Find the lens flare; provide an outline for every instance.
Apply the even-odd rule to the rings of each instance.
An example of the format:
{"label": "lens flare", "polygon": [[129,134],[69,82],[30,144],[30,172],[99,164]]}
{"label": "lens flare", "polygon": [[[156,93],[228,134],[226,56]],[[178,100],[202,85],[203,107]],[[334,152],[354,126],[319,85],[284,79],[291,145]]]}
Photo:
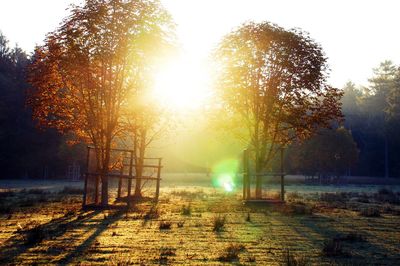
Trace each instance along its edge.
{"label": "lens flare", "polygon": [[230,174],[219,174],[221,175],[217,175],[216,180],[217,186],[223,188],[225,191],[230,192],[234,190],[235,186],[234,179],[233,181],[233,176]]}
{"label": "lens flare", "polygon": [[214,175],[213,180],[213,184],[214,186],[223,188],[226,192],[230,192],[234,191],[236,186],[235,183],[235,179],[239,164],[237,160],[235,159],[229,159],[220,162],[213,167],[213,171]]}

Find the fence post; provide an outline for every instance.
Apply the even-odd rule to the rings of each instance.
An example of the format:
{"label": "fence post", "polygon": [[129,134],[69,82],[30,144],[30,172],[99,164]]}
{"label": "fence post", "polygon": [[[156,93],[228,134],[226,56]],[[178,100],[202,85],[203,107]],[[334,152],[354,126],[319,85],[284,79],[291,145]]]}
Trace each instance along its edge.
{"label": "fence post", "polygon": [[159,195],[160,183],[161,173],[161,169],[162,165],[161,167],[162,158],[159,158],[158,161],[158,168],[156,184],[156,198],[155,196],[156,201],[158,201]]}
{"label": "fence post", "polygon": [[243,152],[243,199],[247,200],[248,199],[250,198],[250,179],[249,160],[249,153],[248,149],[245,149]]}
{"label": "fence post", "polygon": [[89,176],[90,164],[90,146],[87,146],[86,166],[86,170],[84,186],[83,197],[82,207],[85,207],[87,203],[87,184]]}
{"label": "fence post", "polygon": [[129,168],[128,185],[128,189],[127,202],[128,210],[130,209],[131,205],[131,192],[132,180],[133,162],[133,151],[130,151],[130,159]]}
{"label": "fence post", "polygon": [[281,147],[280,154],[281,171],[281,201],[285,201],[285,197],[284,182],[284,175],[283,158],[283,154],[284,150],[283,147]]}
{"label": "fence post", "polygon": [[119,200],[121,197],[122,182],[122,178],[124,167],[124,156],[125,158],[124,154],[122,158],[122,163],[120,171],[120,175],[119,179],[118,184],[117,199]]}
{"label": "fence post", "polygon": [[83,196],[82,207],[85,207],[87,203],[87,189],[88,175],[90,174],[86,173],[85,176],[84,187]]}

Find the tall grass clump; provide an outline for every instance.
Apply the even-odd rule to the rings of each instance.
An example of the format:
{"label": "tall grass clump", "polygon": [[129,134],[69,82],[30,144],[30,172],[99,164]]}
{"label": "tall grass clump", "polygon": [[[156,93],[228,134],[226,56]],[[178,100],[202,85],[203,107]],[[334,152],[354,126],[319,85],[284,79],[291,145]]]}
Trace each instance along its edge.
{"label": "tall grass clump", "polygon": [[222,231],[225,225],[226,220],[226,216],[224,216],[218,215],[213,218],[213,230],[214,232],[218,232]]}
{"label": "tall grass clump", "polygon": [[244,245],[240,244],[231,244],[227,247],[226,247],[220,256],[218,256],[218,260],[222,262],[229,262],[238,261],[239,259],[239,255],[242,251],[246,250],[245,249]]}

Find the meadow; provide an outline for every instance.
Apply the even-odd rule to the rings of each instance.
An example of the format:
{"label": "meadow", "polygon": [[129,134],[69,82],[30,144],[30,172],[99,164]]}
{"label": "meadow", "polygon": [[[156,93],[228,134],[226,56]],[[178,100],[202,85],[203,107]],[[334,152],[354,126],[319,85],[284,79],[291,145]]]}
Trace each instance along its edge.
{"label": "meadow", "polygon": [[342,190],[331,186],[320,186],[290,185],[286,187],[287,204],[242,204],[240,191],[228,192],[206,185],[178,186],[166,181],[162,189],[159,203],[145,202],[137,203],[129,213],[125,209],[85,210],[81,209],[82,191],[81,182],[31,181],[3,181],[0,196],[0,264],[19,265],[47,265],[51,264],[94,265],[98,264],[119,265],[222,265],[226,264],[245,265],[395,265],[400,262],[400,218],[400,186],[343,186]]}

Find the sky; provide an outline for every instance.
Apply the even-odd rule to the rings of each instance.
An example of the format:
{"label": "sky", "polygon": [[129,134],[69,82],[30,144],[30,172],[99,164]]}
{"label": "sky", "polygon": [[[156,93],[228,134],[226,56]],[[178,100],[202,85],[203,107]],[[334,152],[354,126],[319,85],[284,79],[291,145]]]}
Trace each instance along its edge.
{"label": "sky", "polygon": [[[368,85],[367,80],[372,74],[372,68],[378,66],[381,61],[388,59],[400,65],[400,36],[399,32],[400,20],[398,13],[400,9],[400,1],[392,0],[367,1],[357,0],[337,0],[333,1],[309,0],[281,0],[277,1],[261,0],[161,0],[164,6],[169,10],[177,24],[177,32],[184,50],[185,62],[190,65],[201,64],[222,36],[246,21],[269,21],[277,24],[285,28],[299,28],[310,33],[311,37],[321,44],[328,58],[328,63],[331,69],[331,76],[330,81],[334,86],[341,87],[350,80],[360,85]],[[12,46],[16,43],[26,51],[31,52],[36,44],[41,44],[47,32],[54,30],[67,14],[66,8],[72,3],[80,3],[80,0],[2,0],[0,12],[0,29],[9,40]]]}

